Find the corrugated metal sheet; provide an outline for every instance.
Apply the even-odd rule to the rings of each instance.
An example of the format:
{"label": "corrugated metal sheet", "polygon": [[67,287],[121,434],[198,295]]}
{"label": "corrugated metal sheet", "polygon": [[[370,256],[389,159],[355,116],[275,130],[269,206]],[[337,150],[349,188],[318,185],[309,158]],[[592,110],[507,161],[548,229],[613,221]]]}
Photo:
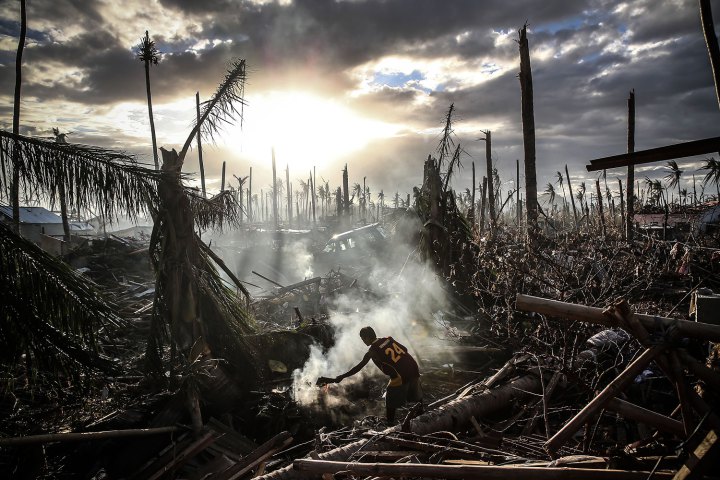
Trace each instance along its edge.
{"label": "corrugated metal sheet", "polygon": [[[20,207],[20,222],[27,224],[55,224],[62,223],[62,220],[60,216],[42,207]],[[12,206],[0,206],[0,214],[12,220]]]}

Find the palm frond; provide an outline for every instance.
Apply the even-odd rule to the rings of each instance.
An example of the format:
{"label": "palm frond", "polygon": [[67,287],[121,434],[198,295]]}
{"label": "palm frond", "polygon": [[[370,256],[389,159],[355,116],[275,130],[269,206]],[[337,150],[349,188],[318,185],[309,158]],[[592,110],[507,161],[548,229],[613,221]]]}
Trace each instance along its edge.
{"label": "palm frond", "polygon": [[207,200],[192,190],[186,188],[186,194],[189,199],[189,205],[196,226],[202,230],[215,229],[223,230],[221,229],[226,226],[235,227],[240,226],[242,209],[231,191],[227,190],[220,193]]}
{"label": "palm frond", "polygon": [[62,372],[71,376],[79,374],[77,367],[110,369],[111,363],[96,353],[96,333],[101,326],[120,326],[121,320],[114,314],[115,308],[104,300],[88,279],[78,274],[68,266],[29,241],[14,233],[9,227],[0,222],[0,287],[3,291],[3,300],[0,304],[0,341],[3,346],[0,358],[11,364],[19,361],[21,355],[25,355],[25,361],[31,368]]}
{"label": "palm frond", "polygon": [[243,109],[246,104],[244,97],[244,88],[246,80],[246,69],[245,60],[241,59],[233,62],[227,72],[225,78],[211,99],[203,103],[199,120],[194,126],[187,138],[179,155],[183,160],[198,130],[203,134],[212,139],[224,123],[230,124],[238,117],[242,126]]}
{"label": "palm frond", "polygon": [[[3,180],[14,167],[13,154],[17,154],[21,185],[26,193],[39,190],[46,194],[51,202],[64,190],[68,207],[76,209],[90,209],[109,218],[116,218],[121,215],[134,219],[141,214],[147,212],[147,206],[157,204],[156,185],[162,173],[142,166],[131,156],[124,153],[92,146],[65,143],[13,134],[6,131],[0,131],[0,165]],[[0,188],[7,189],[8,185],[4,182]]]}

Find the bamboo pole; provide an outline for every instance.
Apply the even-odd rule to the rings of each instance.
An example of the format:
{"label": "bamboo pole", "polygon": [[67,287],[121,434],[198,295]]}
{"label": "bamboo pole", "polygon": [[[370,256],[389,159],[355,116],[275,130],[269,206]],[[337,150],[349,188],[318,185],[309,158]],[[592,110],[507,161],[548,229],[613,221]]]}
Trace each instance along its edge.
{"label": "bamboo pole", "polygon": [[[357,476],[387,477],[402,478],[414,477],[460,479],[504,480],[510,479],[524,480],[646,480],[650,472],[622,470],[611,470],[563,467],[535,467],[484,465],[456,465],[401,463],[370,463],[348,462],[303,459],[294,461],[293,467],[296,471],[314,475],[342,473]],[[654,472],[653,478],[673,479],[673,474],[664,472]]]}
{"label": "bamboo pole", "polygon": [[608,404],[613,398],[624,390],[645,367],[665,349],[665,345],[657,345],[647,349],[631,363],[626,367],[624,371],[611,382],[597,395],[577,414],[569,421],[549,440],[543,445],[551,456],[554,456],[561,446],[573,435],[597,412]]}
{"label": "bamboo pole", "polygon": [[[616,319],[604,314],[602,308],[578,305],[526,295],[518,294],[516,298],[516,306],[518,310],[530,311],[563,318],[588,322],[614,328],[623,327]],[[653,331],[658,328],[666,330],[675,327],[680,336],[696,338],[709,341],[720,342],[720,326],[703,323],[635,313],[635,316],[646,329]]]}
{"label": "bamboo pole", "polygon": [[115,430],[94,432],[77,432],[46,434],[32,435],[9,438],[0,438],[0,446],[15,446],[57,442],[74,442],[114,438],[146,436],[177,432],[184,429],[176,426],[163,427],[142,429]]}

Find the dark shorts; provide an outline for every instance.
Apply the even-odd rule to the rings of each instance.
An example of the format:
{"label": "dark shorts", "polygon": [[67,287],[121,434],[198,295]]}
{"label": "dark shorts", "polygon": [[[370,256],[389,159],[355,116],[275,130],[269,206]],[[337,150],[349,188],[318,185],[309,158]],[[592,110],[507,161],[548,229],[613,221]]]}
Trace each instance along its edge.
{"label": "dark shorts", "polygon": [[419,378],[415,379],[397,386],[388,386],[386,393],[386,408],[398,408],[403,406],[407,402],[418,402],[422,400],[422,389],[420,383]]}

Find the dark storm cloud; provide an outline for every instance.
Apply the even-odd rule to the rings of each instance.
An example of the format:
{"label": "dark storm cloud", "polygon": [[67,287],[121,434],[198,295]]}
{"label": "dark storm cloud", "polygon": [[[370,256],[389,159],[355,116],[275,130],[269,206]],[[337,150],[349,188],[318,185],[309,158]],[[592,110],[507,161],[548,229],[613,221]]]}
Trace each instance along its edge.
{"label": "dark storm cloud", "polygon": [[[588,159],[625,151],[627,93],[634,88],[637,96],[637,145],[642,148],[717,135],[715,126],[720,122],[695,1],[665,2],[634,0],[621,9],[621,2],[605,0],[569,1],[386,0],[350,1],[299,0],[286,5],[224,0],[160,0],[160,4],[194,23],[174,36],[154,35],[158,48],[165,53],[159,65],[151,67],[154,102],[172,101],[200,90],[203,100],[213,92],[231,58],[247,58],[250,71],[248,91],[255,93],[273,89],[308,90],[323,96],[343,98],[358,85],[350,70],[387,55],[401,55],[415,60],[422,75],[425,61],[453,57],[481,69],[505,68],[480,83],[466,84],[450,72],[448,83],[430,92],[416,81],[401,85],[377,83],[369,93],[349,98],[348,105],[368,116],[425,129],[440,125],[450,103],[456,104],[458,124],[503,125],[502,131],[493,132],[494,150],[502,169],[514,172],[515,158],[522,158],[518,46],[515,41],[497,42],[506,31],[514,41],[518,30],[527,19],[534,80],[539,179],[569,163],[579,175]],[[78,0],[36,0],[29,3],[30,36],[36,43],[26,50],[25,62],[46,78],[25,83],[23,93],[43,99],[66,99],[89,105],[113,106],[117,101],[145,101],[144,70],[132,51],[107,28],[88,28],[108,21],[98,3]],[[390,182],[400,182],[421,171],[422,161],[436,147],[433,135],[406,135],[375,143],[344,159],[369,172],[382,172]],[[53,42],[49,32],[34,30],[33,24],[54,23],[58,29],[74,24],[85,25],[89,32],[60,43]],[[14,51],[0,51],[0,89],[8,99],[14,85]],[[82,85],[52,81],[58,65],[83,71]],[[460,139],[480,168],[485,159],[479,133]],[[145,29],[161,31],[163,20],[142,12],[137,23],[137,40]],[[0,34],[17,35],[17,19],[0,18]],[[231,41],[188,51],[203,40]],[[628,45],[647,49],[637,53],[627,50]],[[720,23],[720,8],[714,9],[716,23]]]}

